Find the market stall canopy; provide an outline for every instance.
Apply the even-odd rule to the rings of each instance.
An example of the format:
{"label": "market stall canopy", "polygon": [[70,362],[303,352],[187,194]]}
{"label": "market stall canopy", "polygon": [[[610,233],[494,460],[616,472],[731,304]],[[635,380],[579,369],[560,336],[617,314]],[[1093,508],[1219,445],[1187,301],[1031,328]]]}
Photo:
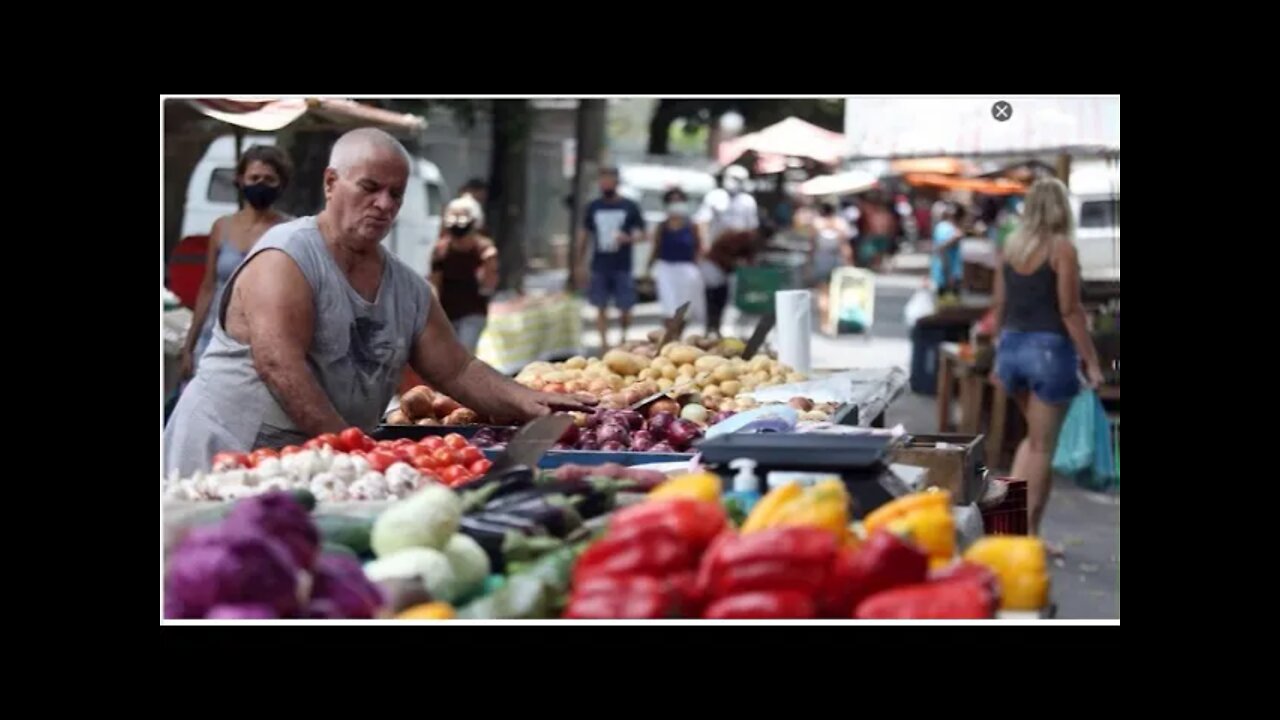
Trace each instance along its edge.
{"label": "market stall canopy", "polygon": [[[1045,154],[1098,155],[1118,155],[1120,144],[1120,96],[1093,97],[970,97],[846,98],[845,110],[846,153],[855,160],[900,158],[1021,156]],[[1008,110],[997,117],[997,105]]]}
{"label": "market stall canopy", "polygon": [[754,152],[758,155],[808,158],[826,163],[836,163],[844,156],[847,144],[843,135],[822,128],[795,117],[790,117],[760,131],[721,143],[717,155],[720,165],[728,165],[748,152]]}
{"label": "market stall canopy", "polygon": [[316,124],[340,127],[375,126],[389,131],[414,132],[424,130],[427,124],[423,117],[385,110],[346,99],[318,98],[294,98],[273,100],[200,99],[188,101],[204,115],[229,124],[260,132],[271,132],[279,130],[307,116]]}
{"label": "market stall canopy", "polygon": [[890,166],[890,173],[898,175],[917,173],[951,175],[975,175],[978,169],[973,164],[957,158],[944,157],[911,159],[893,161]]}
{"label": "market stall canopy", "polygon": [[917,187],[932,187],[946,190],[961,191],[968,191],[988,195],[1021,195],[1026,193],[1026,186],[1019,182],[1003,178],[992,179],[959,177],[939,174],[917,173],[910,173],[904,176],[904,180],[910,185]]}
{"label": "market stall canopy", "polygon": [[799,187],[800,193],[809,196],[842,195],[858,193],[878,187],[877,177],[867,172],[858,170],[853,170],[836,174],[817,177],[802,183]]}

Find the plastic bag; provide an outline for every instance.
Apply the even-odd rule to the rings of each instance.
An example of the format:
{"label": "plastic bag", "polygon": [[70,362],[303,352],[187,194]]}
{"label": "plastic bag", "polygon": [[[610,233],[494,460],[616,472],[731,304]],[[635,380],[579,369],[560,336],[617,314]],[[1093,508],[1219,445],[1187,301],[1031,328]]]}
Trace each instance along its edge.
{"label": "plastic bag", "polygon": [[1096,490],[1106,490],[1116,478],[1116,469],[1110,431],[1110,425],[1101,401],[1093,391],[1087,389],[1080,392],[1072,402],[1059,435],[1057,447],[1052,462],[1052,468],[1057,473],[1074,478],[1080,485]]}
{"label": "plastic bag", "polygon": [[936,307],[933,295],[927,288],[920,288],[912,295],[904,309],[904,318],[908,328],[913,327],[919,319],[934,314]]}

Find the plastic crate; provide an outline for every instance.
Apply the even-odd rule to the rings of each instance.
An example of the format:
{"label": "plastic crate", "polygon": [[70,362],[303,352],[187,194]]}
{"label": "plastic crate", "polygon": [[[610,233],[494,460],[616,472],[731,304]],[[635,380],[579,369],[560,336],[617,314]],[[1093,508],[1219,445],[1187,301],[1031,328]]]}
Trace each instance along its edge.
{"label": "plastic crate", "polygon": [[1004,498],[999,504],[989,508],[981,508],[981,512],[985,535],[1027,535],[1029,528],[1027,489],[1027,481],[1010,478],[997,478],[1009,487]]}

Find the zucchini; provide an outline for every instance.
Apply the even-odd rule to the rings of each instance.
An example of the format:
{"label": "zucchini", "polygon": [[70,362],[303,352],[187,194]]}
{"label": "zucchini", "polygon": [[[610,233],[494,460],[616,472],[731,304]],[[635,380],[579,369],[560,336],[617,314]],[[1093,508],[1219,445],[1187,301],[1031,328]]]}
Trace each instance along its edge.
{"label": "zucchini", "polygon": [[322,542],[331,544],[342,545],[351,549],[357,556],[364,556],[371,553],[371,535],[374,522],[373,518],[367,518],[343,515],[330,515],[323,514],[312,517],[320,534]]}

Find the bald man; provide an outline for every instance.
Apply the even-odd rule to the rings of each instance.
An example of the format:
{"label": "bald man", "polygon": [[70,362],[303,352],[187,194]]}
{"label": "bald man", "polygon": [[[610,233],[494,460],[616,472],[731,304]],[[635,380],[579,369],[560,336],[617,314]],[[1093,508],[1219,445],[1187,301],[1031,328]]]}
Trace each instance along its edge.
{"label": "bald man", "polygon": [[213,337],[192,381],[178,403],[164,431],[165,472],[207,471],[215,453],[299,445],[317,435],[353,427],[372,431],[393,396],[406,363],[433,386],[480,413],[501,420],[521,421],[560,409],[583,409],[587,398],[542,393],[520,386],[470,355],[458,341],[427,280],[380,246],[400,210],[412,159],[398,141],[379,130],[363,129],[344,134],[334,146],[324,177],[325,208],[317,215],[278,225],[264,234],[229,280],[216,314]]}

